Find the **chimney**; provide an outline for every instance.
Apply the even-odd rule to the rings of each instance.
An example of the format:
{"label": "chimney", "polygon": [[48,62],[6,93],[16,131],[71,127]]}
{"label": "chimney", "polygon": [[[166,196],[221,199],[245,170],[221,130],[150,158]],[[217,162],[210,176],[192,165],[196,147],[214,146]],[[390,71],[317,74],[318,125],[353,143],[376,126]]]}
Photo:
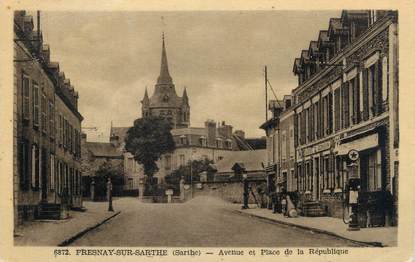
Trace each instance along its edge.
{"label": "chimney", "polygon": [[221,126],[219,128],[218,126],[218,131],[219,135],[225,137],[226,139],[231,138],[232,134],[232,129],[234,128],[230,125],[226,125],[224,121],[223,121]]}
{"label": "chimney", "polygon": [[235,130],[234,135],[235,135],[242,139],[245,139],[245,132],[241,130]]}
{"label": "chimney", "polygon": [[205,120],[205,128],[207,131],[207,146],[210,147],[215,147],[216,143],[216,125],[215,121],[211,120],[207,120],[206,122]]}

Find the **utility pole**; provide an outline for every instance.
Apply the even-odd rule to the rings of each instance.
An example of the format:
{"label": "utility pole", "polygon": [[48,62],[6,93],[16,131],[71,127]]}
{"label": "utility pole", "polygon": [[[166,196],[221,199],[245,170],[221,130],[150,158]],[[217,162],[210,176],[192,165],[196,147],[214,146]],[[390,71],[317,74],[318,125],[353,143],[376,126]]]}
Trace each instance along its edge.
{"label": "utility pole", "polygon": [[264,69],[265,77],[265,121],[269,120],[268,119],[268,98],[267,94],[268,84],[267,71],[267,67],[266,65]]}

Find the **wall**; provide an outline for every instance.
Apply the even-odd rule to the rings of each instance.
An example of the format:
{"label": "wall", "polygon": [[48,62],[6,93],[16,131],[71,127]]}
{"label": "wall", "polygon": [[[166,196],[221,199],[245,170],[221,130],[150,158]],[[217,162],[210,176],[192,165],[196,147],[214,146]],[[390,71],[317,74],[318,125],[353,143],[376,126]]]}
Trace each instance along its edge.
{"label": "wall", "polygon": [[[243,182],[206,182],[202,184],[202,189],[197,188],[197,184],[193,184],[193,197],[204,196],[217,197],[231,203],[243,203]],[[259,196],[257,192],[257,185],[261,184],[266,182],[264,181],[257,181],[249,183],[259,202]],[[249,203],[253,204],[255,201],[252,195],[253,194],[249,194]],[[186,200],[188,198],[186,192]]]}

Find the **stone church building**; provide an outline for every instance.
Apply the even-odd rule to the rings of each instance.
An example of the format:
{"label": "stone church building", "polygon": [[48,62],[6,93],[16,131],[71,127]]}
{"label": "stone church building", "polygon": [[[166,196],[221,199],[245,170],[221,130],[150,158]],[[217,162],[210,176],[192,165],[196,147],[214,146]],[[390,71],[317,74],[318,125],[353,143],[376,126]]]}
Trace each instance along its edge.
{"label": "stone church building", "polygon": [[142,117],[153,116],[161,116],[170,120],[173,124],[173,128],[180,128],[189,127],[190,123],[190,110],[189,101],[186,90],[184,89],[182,97],[179,97],[176,92],[174,83],[169,73],[167,57],[165,43],[163,34],[161,62],[160,73],[153,94],[149,99],[147,89],[146,89],[144,97],[142,101]]}

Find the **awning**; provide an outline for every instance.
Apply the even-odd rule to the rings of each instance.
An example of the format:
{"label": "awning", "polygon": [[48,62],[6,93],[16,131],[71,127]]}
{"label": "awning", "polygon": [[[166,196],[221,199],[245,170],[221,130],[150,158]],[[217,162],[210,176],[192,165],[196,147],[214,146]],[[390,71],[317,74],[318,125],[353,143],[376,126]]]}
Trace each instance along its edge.
{"label": "awning", "polygon": [[372,134],[368,136],[363,137],[359,139],[354,140],[350,142],[338,145],[335,146],[334,151],[339,155],[344,155],[348,154],[349,151],[353,149],[359,151],[361,151],[373,148],[378,146],[379,145],[378,140],[378,134],[376,133],[377,134]]}

